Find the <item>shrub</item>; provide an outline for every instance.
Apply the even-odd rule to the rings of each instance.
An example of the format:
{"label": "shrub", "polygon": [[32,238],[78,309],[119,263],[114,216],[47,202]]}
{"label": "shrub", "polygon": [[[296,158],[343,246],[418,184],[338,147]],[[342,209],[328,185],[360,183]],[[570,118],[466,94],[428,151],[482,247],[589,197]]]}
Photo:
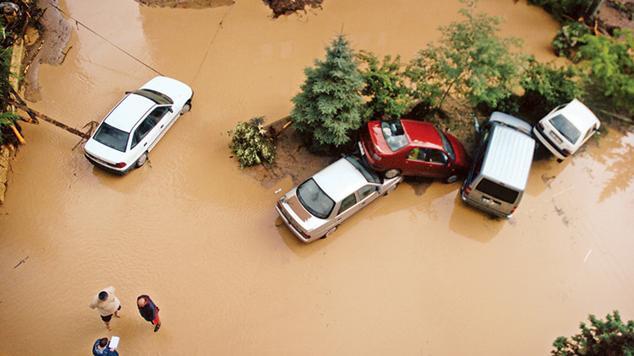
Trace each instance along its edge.
{"label": "shrub", "polygon": [[551,63],[541,63],[531,57],[527,69],[522,76],[520,84],[525,90],[521,100],[523,110],[531,112],[538,120],[546,114],[553,108],[561,104],[569,102],[573,99],[582,97],[583,91],[581,86],[578,81],[580,73],[573,66],[558,67]]}
{"label": "shrub", "polygon": [[536,5],[541,6],[555,17],[561,21],[566,19],[566,17],[573,19],[577,19],[581,17],[590,17],[600,2],[599,0],[528,0],[529,3]]}
{"label": "shrub", "polygon": [[[20,132],[19,131],[19,126],[17,122],[20,118],[20,116],[12,112],[2,112],[0,115],[0,145],[7,144],[14,144],[18,142],[14,133],[16,131]],[[13,128],[10,127],[13,126]]]}
{"label": "shrub", "polygon": [[268,134],[262,125],[263,121],[263,117],[257,117],[245,122],[238,122],[234,130],[228,132],[231,137],[231,142],[229,146],[232,151],[239,161],[241,167],[248,167],[264,163],[273,163],[276,155],[276,149],[274,141]]}
{"label": "shrub", "polygon": [[558,32],[552,42],[552,46],[556,55],[559,56],[564,56],[574,61],[577,61],[576,55],[578,48],[585,43],[583,39],[585,35],[590,35],[591,31],[585,24],[577,22],[570,22],[563,26]]}
{"label": "shrub", "polygon": [[475,0],[465,0],[467,7],[459,11],[466,19],[440,28],[442,38],[438,44],[431,44],[417,55],[408,66],[407,75],[412,82],[415,97],[439,109],[448,95],[455,94],[460,98],[466,99],[472,106],[484,105],[495,108],[499,102],[511,96],[513,87],[517,84],[519,69],[524,60],[524,56],[512,53],[511,48],[519,45],[519,40],[512,38],[499,38],[497,34],[499,30],[500,19],[481,13],[475,13]]}
{"label": "shrub", "polygon": [[342,146],[349,142],[351,133],[357,130],[362,124],[363,99],[360,92],[363,87],[363,79],[354,60],[354,53],[343,35],[339,35],[326,50],[326,61],[317,60],[314,67],[305,68],[306,79],[301,88],[301,92],[293,98],[294,107],[291,114],[296,130],[303,135],[313,151],[321,151]]}
{"label": "shrub", "polygon": [[583,39],[585,43],[579,50],[579,57],[583,61],[582,65],[588,71],[588,84],[592,90],[602,97],[601,101],[618,110],[634,113],[634,55],[634,34],[630,31],[617,31],[614,37],[586,35]]}
{"label": "shrub", "polygon": [[617,355],[634,355],[634,321],[629,320],[625,325],[620,317],[618,311],[614,311],[613,314],[608,314],[605,321],[597,318],[593,315],[589,316],[590,324],[589,326],[582,322],[580,325],[581,333],[575,335],[570,338],[562,337],[558,337],[552,345],[556,348],[550,353],[555,356],[571,356],[575,355],[592,356]]}
{"label": "shrub", "polygon": [[399,118],[409,109],[413,102],[410,92],[405,83],[403,74],[404,68],[400,61],[400,55],[393,59],[389,55],[384,57],[382,62],[371,52],[362,51],[358,56],[367,66],[361,71],[365,85],[361,93],[371,99],[366,104],[363,116],[364,120],[377,119],[387,120]]}

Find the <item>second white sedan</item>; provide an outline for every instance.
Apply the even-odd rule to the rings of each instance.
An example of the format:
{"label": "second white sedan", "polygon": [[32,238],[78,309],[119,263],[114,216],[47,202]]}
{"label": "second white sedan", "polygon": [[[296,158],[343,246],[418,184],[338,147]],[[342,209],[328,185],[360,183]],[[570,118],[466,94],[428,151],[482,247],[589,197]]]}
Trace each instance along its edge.
{"label": "second white sedan", "polygon": [[134,168],[141,167],[147,162],[148,154],[177,119],[181,115],[190,110],[193,93],[192,89],[182,82],[166,77],[158,76],[148,82],[136,91],[126,93],[125,97],[106,116],[84,146],[84,152],[87,159],[95,165],[115,173],[124,174]]}

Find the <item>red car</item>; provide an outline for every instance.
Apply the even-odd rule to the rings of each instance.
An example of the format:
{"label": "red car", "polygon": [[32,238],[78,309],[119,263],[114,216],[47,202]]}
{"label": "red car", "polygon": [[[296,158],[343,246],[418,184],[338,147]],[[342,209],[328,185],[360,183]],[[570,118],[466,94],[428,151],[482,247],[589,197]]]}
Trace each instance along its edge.
{"label": "red car", "polygon": [[442,132],[430,123],[405,119],[394,121],[370,121],[367,126],[367,130],[363,131],[359,145],[362,154],[373,169],[384,174],[387,179],[398,175],[431,177],[444,179],[447,183],[453,183],[461,176],[467,173],[469,165],[469,158],[462,144],[452,135]]}

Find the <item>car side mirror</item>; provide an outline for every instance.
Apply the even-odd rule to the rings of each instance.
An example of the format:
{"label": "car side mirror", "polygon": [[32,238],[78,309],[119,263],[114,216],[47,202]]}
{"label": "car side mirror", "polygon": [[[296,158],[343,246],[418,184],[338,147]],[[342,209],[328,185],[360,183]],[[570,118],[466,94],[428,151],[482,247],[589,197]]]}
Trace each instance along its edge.
{"label": "car side mirror", "polygon": [[172,108],[173,107],[168,107],[168,111],[171,113],[173,113],[174,112]]}

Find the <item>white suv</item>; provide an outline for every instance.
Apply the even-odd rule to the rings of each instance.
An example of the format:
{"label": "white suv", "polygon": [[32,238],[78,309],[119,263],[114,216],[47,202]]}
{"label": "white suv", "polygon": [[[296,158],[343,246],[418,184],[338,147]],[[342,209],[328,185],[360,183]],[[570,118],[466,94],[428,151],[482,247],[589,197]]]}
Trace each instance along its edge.
{"label": "white suv", "polygon": [[85,157],[92,163],[109,171],[120,174],[126,174],[130,169],[143,166],[147,160],[149,152],[177,119],[181,115],[190,110],[193,93],[192,89],[182,82],[166,77],[158,76],[148,82],[136,91],[126,93],[125,97],[118,103],[102,121],[93,135],[84,146]]}
{"label": "white suv", "polygon": [[575,99],[569,103],[558,106],[543,118],[539,122],[533,129],[534,135],[560,162],[577,151],[600,127],[600,122],[593,112],[577,99]]}

